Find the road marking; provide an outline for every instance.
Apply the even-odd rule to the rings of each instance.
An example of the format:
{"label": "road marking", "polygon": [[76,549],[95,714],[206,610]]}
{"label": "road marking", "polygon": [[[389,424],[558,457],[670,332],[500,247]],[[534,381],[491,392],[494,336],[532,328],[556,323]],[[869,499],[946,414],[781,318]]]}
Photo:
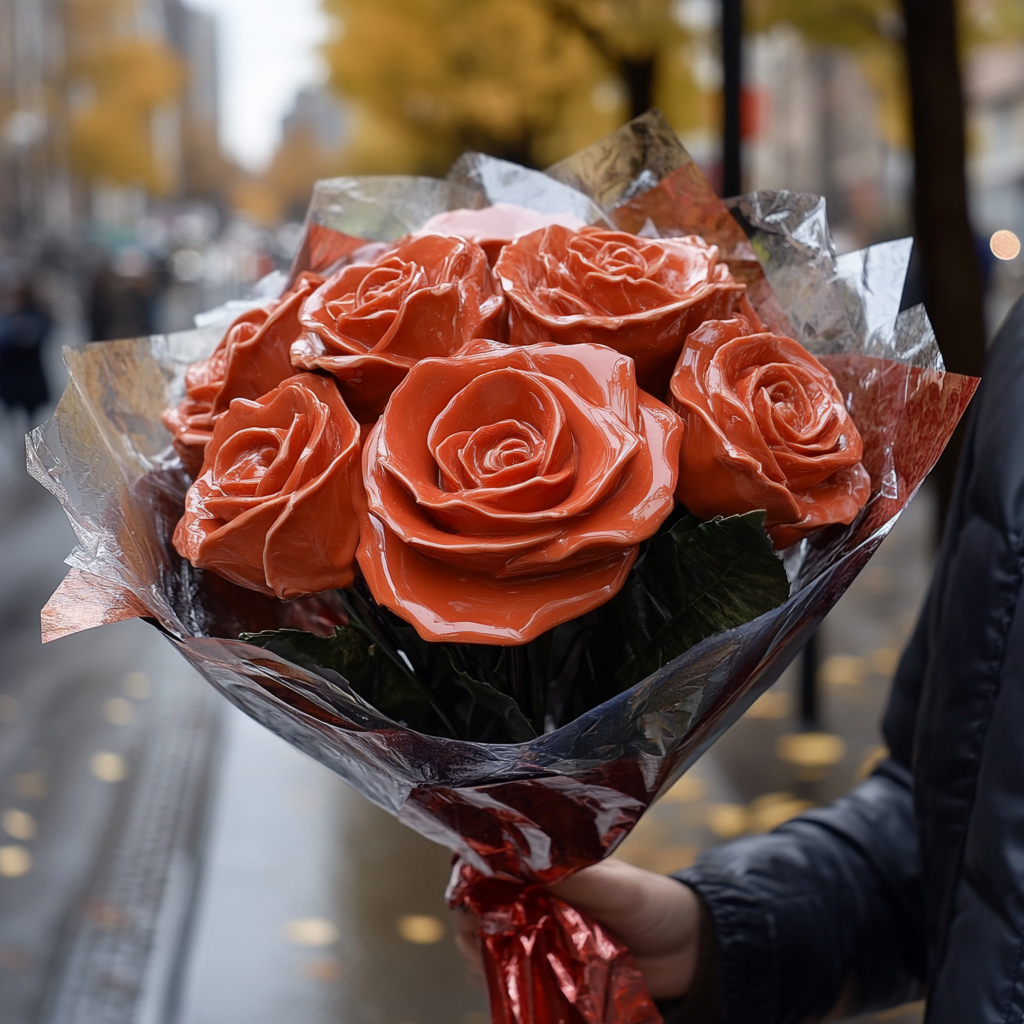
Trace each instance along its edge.
{"label": "road marking", "polygon": [[776,739],[775,750],[779,759],[802,768],[821,768],[831,766],[839,762],[845,754],[845,744],[841,737],[834,734],[822,732],[784,734]]}

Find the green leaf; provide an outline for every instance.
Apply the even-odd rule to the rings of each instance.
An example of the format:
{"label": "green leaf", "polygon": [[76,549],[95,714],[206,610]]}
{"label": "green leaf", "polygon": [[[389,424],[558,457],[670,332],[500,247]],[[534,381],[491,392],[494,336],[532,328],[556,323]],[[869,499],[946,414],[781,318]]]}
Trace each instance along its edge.
{"label": "green leaf", "polygon": [[590,615],[587,657],[594,681],[605,699],[632,686],[707,637],[743,624],[781,605],[790,596],[786,571],[764,530],[765,513],[760,511],[704,522],[688,514],[649,542],[621,592]]}
{"label": "green leaf", "polygon": [[382,713],[415,729],[436,734],[444,725],[445,715],[439,716],[427,691],[383,651],[355,627],[337,627],[333,637],[325,638],[304,631],[288,629],[241,635],[241,639],[312,671],[322,668],[335,671],[347,681],[358,696]]}
{"label": "green leaf", "polygon": [[764,511],[703,522],[685,512],[646,544],[622,590],[612,600],[587,615],[563,624],[521,647],[436,643],[423,640],[409,624],[375,603],[363,583],[339,593],[353,622],[327,639],[290,629],[242,637],[300,665],[337,671],[361,698],[383,713],[420,731],[484,742],[524,742],[550,724],[559,726],[637,683],[703,639],[745,623],[783,603],[790,594],[787,575],[764,530]]}
{"label": "green leaf", "polygon": [[477,706],[501,720],[511,742],[515,743],[528,741],[538,735],[533,727],[523,714],[518,704],[514,699],[488,683],[479,681],[461,670],[453,667],[452,679],[468,693]]}
{"label": "green leaf", "polygon": [[[430,644],[420,639],[406,623],[390,622],[381,613],[370,624],[352,616],[353,626],[337,627],[333,636],[327,639],[302,631],[289,629],[242,635],[241,639],[311,670],[328,669],[341,674],[358,696],[380,712],[419,731],[487,742],[522,742],[537,735],[513,698],[486,681],[480,680],[452,660],[460,645]],[[501,649],[486,651],[501,664]]]}

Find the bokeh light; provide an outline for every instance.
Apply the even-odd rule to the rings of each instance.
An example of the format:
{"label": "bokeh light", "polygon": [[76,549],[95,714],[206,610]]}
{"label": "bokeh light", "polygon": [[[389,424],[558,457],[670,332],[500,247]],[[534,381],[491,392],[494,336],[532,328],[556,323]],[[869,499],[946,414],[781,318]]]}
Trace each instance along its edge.
{"label": "bokeh light", "polygon": [[1021,253],[1021,241],[1015,233],[1006,229],[1001,229],[992,234],[989,244],[991,251],[996,258],[1006,261],[1013,260]]}

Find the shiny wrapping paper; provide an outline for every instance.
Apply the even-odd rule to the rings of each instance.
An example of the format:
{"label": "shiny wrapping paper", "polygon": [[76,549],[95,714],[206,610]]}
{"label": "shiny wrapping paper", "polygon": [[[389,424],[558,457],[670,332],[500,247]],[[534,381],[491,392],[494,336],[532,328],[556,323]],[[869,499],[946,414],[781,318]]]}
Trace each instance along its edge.
{"label": "shiny wrapping paper", "polygon": [[236,639],[241,632],[289,626],[329,634],[342,612],[332,593],[285,603],[250,592],[183,562],[170,544],[188,481],[159,417],[181,398],[185,368],[213,349],[225,325],[175,335],[95,344],[66,353],[72,379],[52,420],[29,437],[29,471],[62,502],[78,536],[69,574],[42,613],[44,640],[129,617],[147,617],[219,691],[245,712],[341,776],[365,796],[456,854],[449,899],[481,914],[493,1019],[502,1024],[639,1024],[660,1019],[624,946],[597,924],[549,894],[542,886],[611,854],[648,807],[774,682],[874,552],[936,461],[977,386],[977,380],[946,373],[923,309],[898,311],[911,246],[905,239],[836,258],[821,199],[801,193],[761,192],[722,204],[659,116],[647,115],[543,174],[475,154],[463,156],[446,179],[348,178],[319,183],[294,271],[324,270],[368,240],[390,241],[415,230],[434,214],[501,201],[650,235],[699,233],[718,246],[764,321],[801,342],[827,364],[863,437],[873,494],[853,525],[828,527],[783,552],[792,592],[785,604],[745,625],[705,640],[624,693],[550,733],[517,745],[488,745],[424,735],[402,726],[368,706],[334,671],[309,671]]}

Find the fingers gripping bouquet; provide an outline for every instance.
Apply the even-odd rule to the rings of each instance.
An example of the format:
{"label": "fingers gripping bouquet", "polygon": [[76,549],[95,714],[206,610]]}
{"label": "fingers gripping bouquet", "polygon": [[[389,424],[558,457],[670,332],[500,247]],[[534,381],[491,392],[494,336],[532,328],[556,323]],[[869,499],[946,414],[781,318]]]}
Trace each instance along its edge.
{"label": "fingers gripping bouquet", "polygon": [[81,539],[68,576],[42,614],[46,639],[121,618],[146,615],[229,699],[455,855],[450,900],[479,914],[495,1022],[652,1022],[660,1019],[626,950],[613,934],[547,892],[546,885],[612,853],[649,805],[774,680],[870,556],[934,463],[977,384],[944,372],[923,310],[898,311],[910,246],[901,241],[836,258],[819,199],[793,193],[760,193],[722,205],[657,114],[647,115],[543,174],[477,155],[463,156],[446,179],[339,179],[319,184],[291,279],[232,323],[175,336],[103,344],[67,354],[73,378],[53,421],[30,437],[30,470],[63,501]]}

